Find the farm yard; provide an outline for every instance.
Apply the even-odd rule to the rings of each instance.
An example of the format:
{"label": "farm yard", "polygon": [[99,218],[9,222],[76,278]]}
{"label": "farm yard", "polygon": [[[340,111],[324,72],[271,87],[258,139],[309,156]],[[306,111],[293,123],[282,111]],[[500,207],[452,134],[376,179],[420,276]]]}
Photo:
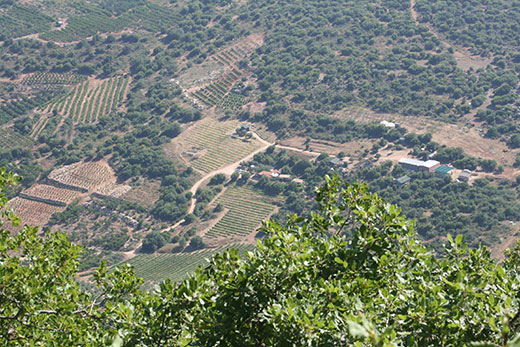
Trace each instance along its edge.
{"label": "farm yard", "polygon": [[202,172],[207,173],[214,170],[235,162],[246,156],[262,145],[257,139],[244,140],[230,137],[241,123],[235,120],[221,121],[208,117],[196,123],[185,131],[179,138],[173,140],[172,144],[180,143],[183,147],[187,145],[191,147],[185,149],[183,157],[187,160],[192,152],[195,152],[190,163],[193,167]]}
{"label": "farm yard", "polygon": [[203,235],[207,238],[226,238],[243,237],[248,235],[255,231],[260,225],[262,221],[266,219],[275,211],[276,207],[270,203],[264,202],[265,198],[247,187],[230,187],[213,204],[221,204],[227,211],[223,217],[209,230]]}
{"label": "farm yard", "polygon": [[141,277],[146,281],[162,281],[168,278],[175,282],[181,281],[189,274],[196,270],[197,267],[208,265],[207,259],[209,259],[216,254],[231,248],[236,249],[240,251],[253,250],[255,246],[247,244],[232,244],[213,249],[206,249],[189,253],[165,254],[140,254],[122,263],[129,264],[133,266],[137,276]]}
{"label": "farm yard", "polygon": [[113,170],[104,162],[82,162],[68,165],[53,171],[48,175],[48,180],[53,183],[71,189],[75,189],[79,191],[86,192],[90,191],[100,186],[116,180]]}

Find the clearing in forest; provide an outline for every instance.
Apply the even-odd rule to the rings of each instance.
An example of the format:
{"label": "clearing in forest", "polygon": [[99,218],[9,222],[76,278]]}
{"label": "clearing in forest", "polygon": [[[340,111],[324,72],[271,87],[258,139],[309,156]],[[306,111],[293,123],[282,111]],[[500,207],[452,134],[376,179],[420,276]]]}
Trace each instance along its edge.
{"label": "clearing in forest", "polygon": [[[256,149],[262,146],[261,142],[254,138],[249,139],[232,137],[235,129],[241,126],[241,122],[234,120],[219,121],[207,116],[193,125],[182,133],[179,137],[175,139],[167,146],[171,148],[177,148],[176,152],[186,161],[190,163],[193,167],[203,173],[207,173],[233,163],[245,157]],[[167,153],[172,151],[167,149]]]}
{"label": "clearing in forest", "polygon": [[248,187],[229,187],[213,204],[221,204],[226,211],[222,218],[209,230],[205,233],[205,237],[211,239],[219,238],[230,239],[242,239],[255,232],[263,220],[265,220],[276,210],[276,206],[266,201],[265,197]]}
{"label": "clearing in forest", "polygon": [[413,116],[404,116],[393,114],[379,114],[362,107],[351,107],[340,112],[333,117],[344,119],[350,119],[362,123],[379,122],[383,120],[390,121],[398,123],[409,131],[419,134],[432,133],[432,137],[433,141],[452,147],[462,147],[466,154],[480,158],[496,160],[500,164],[506,166],[512,166],[516,157],[517,151],[508,149],[505,143],[498,140],[484,137],[484,129],[480,128],[477,123],[473,123],[469,121],[465,123],[459,122],[452,124],[446,123],[425,117]]}

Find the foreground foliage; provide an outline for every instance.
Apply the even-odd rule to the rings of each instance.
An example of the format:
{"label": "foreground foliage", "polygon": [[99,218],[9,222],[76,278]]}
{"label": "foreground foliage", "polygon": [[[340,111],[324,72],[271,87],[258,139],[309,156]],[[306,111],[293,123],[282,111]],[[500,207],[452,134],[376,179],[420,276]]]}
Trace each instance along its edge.
{"label": "foreground foliage", "polygon": [[0,333],[2,339],[16,345],[32,342],[36,345],[99,345],[104,343],[116,345],[249,346],[265,345],[272,346],[336,346],[358,344],[378,345],[464,345],[485,340],[487,346],[516,345],[513,340],[518,328],[518,299],[520,257],[517,250],[511,251],[503,265],[497,265],[486,248],[468,250],[461,237],[449,237],[444,259],[437,259],[416,238],[413,222],[406,220],[397,207],[368,192],[366,185],[345,185],[337,177],[327,179],[326,185],[317,189],[318,210],[307,219],[291,216],[285,226],[266,221],[262,230],[270,235],[251,252],[240,258],[238,251],[228,251],[214,257],[209,267],[198,270],[193,276],[176,286],[167,279],[151,294],[138,289],[140,282],[127,267],[110,273],[102,266],[95,276],[100,291],[96,297],[81,292],[74,278],[78,249],[61,234],[49,234],[40,239],[33,228],[27,227],[13,238],[3,231],[0,240]]}

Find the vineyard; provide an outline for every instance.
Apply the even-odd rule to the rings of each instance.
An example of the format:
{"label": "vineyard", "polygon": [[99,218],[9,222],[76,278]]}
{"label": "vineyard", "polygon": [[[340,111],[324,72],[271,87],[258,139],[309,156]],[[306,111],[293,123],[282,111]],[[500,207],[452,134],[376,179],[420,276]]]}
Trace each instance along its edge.
{"label": "vineyard", "polygon": [[243,95],[236,93],[232,90],[232,91],[225,95],[224,97],[218,106],[219,107],[225,110],[228,109],[236,111],[237,110],[241,108],[244,103],[245,98]]}
{"label": "vineyard", "polygon": [[31,7],[27,7],[15,5],[11,7],[5,12],[0,12],[0,36],[4,36],[3,40],[6,38],[15,38],[49,30],[53,22],[52,18],[42,13],[38,9]]}
{"label": "vineyard", "polygon": [[30,147],[35,144],[30,138],[21,134],[17,132],[12,128],[0,128],[0,144],[3,149],[9,148],[20,147]]}
{"label": "vineyard", "polygon": [[36,184],[28,189],[20,193],[20,197],[25,199],[38,201],[59,206],[65,206],[70,203],[79,198],[83,194],[75,190],[66,189],[44,184]]}
{"label": "vineyard", "polygon": [[149,31],[156,32],[164,30],[174,24],[176,19],[167,8],[148,3],[142,6],[137,6],[117,17],[112,16],[100,9],[90,6],[87,8],[88,14],[76,16],[69,18],[67,27],[61,30],[56,30],[48,31],[40,35],[40,38],[50,41],[63,42],[71,42],[81,40],[99,33],[117,32],[129,28],[141,28]]}
{"label": "vineyard", "polygon": [[[86,81],[73,88],[73,90],[64,96],[53,100],[46,105],[40,108],[41,111],[48,114],[57,114],[66,118],[71,118],[76,125],[81,122],[86,123],[91,123],[96,122],[99,118],[108,114],[116,110],[123,102],[126,96],[130,79],[128,75],[110,78],[102,81]],[[42,125],[41,122],[34,126]],[[36,133],[35,128],[32,133]],[[40,129],[37,133],[42,132]]]}
{"label": "vineyard", "polygon": [[51,96],[53,95],[49,94],[44,95],[40,93],[36,96],[32,98],[28,98],[26,97],[3,104],[0,108],[0,124],[4,124],[14,119],[29,113],[28,112],[48,101]]}
{"label": "vineyard", "polygon": [[112,169],[106,164],[99,162],[82,162],[68,165],[53,171],[48,175],[48,179],[55,184],[64,188],[73,189],[84,192],[90,191],[102,185],[110,182],[115,177]]}
{"label": "vineyard", "polygon": [[125,262],[133,266],[137,276],[141,277],[146,281],[162,281],[168,278],[175,282],[181,281],[188,275],[196,270],[200,266],[208,266],[207,260],[212,258],[216,254],[231,248],[241,251],[253,250],[255,245],[241,244],[231,244],[214,249],[203,249],[205,250],[189,253],[167,254],[141,254]]}
{"label": "vineyard", "polygon": [[260,225],[262,221],[268,218],[275,211],[275,206],[266,202],[262,202],[262,197],[250,189],[243,187],[233,187],[227,189],[223,195],[219,197],[215,203],[222,204],[228,211],[210,230],[206,232],[205,237],[210,238],[227,238],[235,236],[245,236],[256,230]]}
{"label": "vineyard", "polygon": [[20,197],[16,197],[7,203],[13,210],[16,216],[20,217],[24,224],[32,225],[37,226],[42,226],[46,224],[49,220],[53,213],[62,212],[65,208],[65,207],[48,204],[43,202],[29,200]]}
{"label": "vineyard", "polygon": [[263,44],[263,36],[260,34],[253,34],[248,37],[225,49],[212,56],[212,59],[216,62],[224,65],[233,67],[237,62],[241,60],[246,59],[259,47]]}
{"label": "vineyard", "polygon": [[21,83],[25,85],[32,85],[30,86],[39,85],[74,85],[83,82],[86,78],[85,76],[79,75],[72,73],[34,73],[24,77]]}
{"label": "vineyard", "polygon": [[194,92],[194,96],[198,98],[202,103],[209,107],[216,105],[220,107],[225,99],[226,94],[228,94],[232,88],[235,82],[242,76],[242,72],[237,69],[232,69],[231,71],[220,78],[216,81],[203,88],[198,90]]}
{"label": "vineyard", "polygon": [[190,163],[197,169],[204,172],[209,172],[237,161],[251,153],[260,146],[259,140],[253,139],[247,142],[239,139],[233,139],[231,136],[235,129],[240,126],[240,122],[236,121],[219,121],[209,118],[207,118],[202,121],[198,122],[186,131],[185,141],[195,147],[202,148],[206,150],[205,154]]}

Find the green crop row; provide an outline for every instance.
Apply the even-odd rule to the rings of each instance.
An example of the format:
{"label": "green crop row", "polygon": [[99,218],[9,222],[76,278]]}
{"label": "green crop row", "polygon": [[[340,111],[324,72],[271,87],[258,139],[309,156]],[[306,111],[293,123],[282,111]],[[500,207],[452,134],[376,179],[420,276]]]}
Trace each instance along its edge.
{"label": "green crop row", "polygon": [[14,38],[49,30],[53,21],[51,17],[44,14],[34,7],[28,7],[16,5],[11,7],[6,12],[0,12],[0,35],[3,41],[8,38]]}
{"label": "green crop row", "polygon": [[229,211],[206,233],[206,237],[212,238],[215,237],[226,237],[236,235],[247,235],[254,231],[260,225],[263,220],[267,219],[276,207],[268,203],[262,202],[260,197],[251,198],[257,194],[250,189],[236,188],[228,188],[224,194],[217,199],[216,203],[222,204]]}
{"label": "green crop row", "polygon": [[36,73],[25,77],[22,81],[22,84],[31,85],[50,85],[54,84],[65,85],[76,84],[82,82],[87,78],[85,76],[77,75],[70,73],[63,73],[65,74],[57,73]]}
{"label": "green crop row", "polygon": [[0,128],[0,144],[3,148],[26,147],[34,146],[34,142],[28,137],[21,134],[17,132],[12,128]]}
{"label": "green crop row", "polygon": [[0,124],[4,124],[14,119],[24,115],[30,111],[42,105],[47,102],[52,95],[45,93],[32,98],[23,97],[19,100],[15,100],[4,104],[5,105],[0,106]]}
{"label": "green crop row", "polygon": [[166,254],[141,254],[120,264],[129,264],[133,266],[136,274],[141,277],[146,281],[152,280],[157,281],[162,281],[168,278],[175,282],[185,279],[187,275],[194,272],[198,266],[208,266],[208,261],[216,254],[231,248],[236,249],[242,252],[246,251],[250,251],[254,249],[254,245],[242,244],[233,244],[213,249],[206,249],[199,251],[188,253]]}

